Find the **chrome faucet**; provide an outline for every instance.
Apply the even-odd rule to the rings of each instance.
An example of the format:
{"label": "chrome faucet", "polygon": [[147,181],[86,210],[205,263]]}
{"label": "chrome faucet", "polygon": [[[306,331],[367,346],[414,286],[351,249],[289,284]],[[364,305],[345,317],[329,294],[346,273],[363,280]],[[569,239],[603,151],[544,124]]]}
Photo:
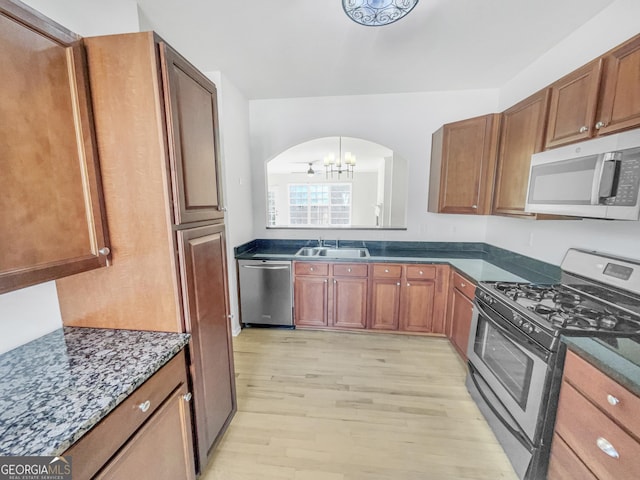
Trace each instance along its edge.
{"label": "chrome faucet", "polygon": [[321,235],[318,240],[318,247],[323,247],[323,239]]}

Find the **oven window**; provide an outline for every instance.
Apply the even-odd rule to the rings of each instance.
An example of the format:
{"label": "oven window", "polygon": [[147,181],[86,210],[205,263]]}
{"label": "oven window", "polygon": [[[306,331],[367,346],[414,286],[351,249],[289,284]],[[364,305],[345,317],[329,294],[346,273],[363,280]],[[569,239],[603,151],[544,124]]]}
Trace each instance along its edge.
{"label": "oven window", "polygon": [[481,316],[478,323],[478,328],[474,346],[475,352],[492,372],[523,410],[525,411],[534,363],[532,359],[523,352],[519,347],[497,330]]}

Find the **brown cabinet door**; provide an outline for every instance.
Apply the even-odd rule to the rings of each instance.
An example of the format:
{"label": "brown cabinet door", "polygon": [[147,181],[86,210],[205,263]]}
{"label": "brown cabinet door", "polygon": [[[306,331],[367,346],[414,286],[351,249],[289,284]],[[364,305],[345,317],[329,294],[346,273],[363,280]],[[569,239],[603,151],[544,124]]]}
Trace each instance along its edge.
{"label": "brown cabinet door", "polygon": [[351,328],[365,328],[367,316],[368,282],[367,278],[338,277],[334,277],[332,281],[333,283],[333,308],[332,325],[336,327]]}
{"label": "brown cabinet door", "polygon": [[423,281],[406,281],[402,287],[401,303],[400,310],[400,330],[404,331],[423,332],[432,332],[432,328],[435,310],[436,292],[436,282],[431,280]]}
{"label": "brown cabinet door", "polygon": [[551,92],[548,125],[546,135],[545,149],[559,146],[590,138],[595,130],[595,120],[603,61],[599,59],[578,69],[551,85]]}
{"label": "brown cabinet door", "polygon": [[639,127],[640,123],[640,34],[604,56],[604,73],[599,112],[596,118],[596,126],[599,135],[612,133],[623,130]]}
{"label": "brown cabinet door", "polygon": [[547,475],[547,480],[564,480],[573,478],[583,480],[598,480],[595,476],[584,464],[557,434],[554,434],[551,446],[549,465]]}
{"label": "brown cabinet door", "polygon": [[228,317],[225,241],[224,236],[224,225],[214,225],[178,231],[178,240],[185,311],[186,331],[192,334],[192,340],[190,345],[191,371],[194,388],[194,410],[200,470],[206,465],[210,449],[235,412],[235,388],[230,327]]}
{"label": "brown cabinet door", "polygon": [[125,479],[148,480],[190,480],[195,479],[195,473],[190,411],[188,402],[184,398],[188,391],[186,385],[182,384],[180,388],[176,389],[160,408],[95,478],[101,480],[118,480]]}
{"label": "brown cabinet door", "polygon": [[397,330],[399,326],[399,311],[401,287],[400,280],[392,279],[377,278],[372,280],[371,285],[371,305],[369,321],[370,321],[369,328],[373,329],[390,330]]}
{"label": "brown cabinet door", "polygon": [[490,213],[495,170],[496,154],[499,126],[499,115],[493,114],[461,121],[445,125],[433,135],[432,145],[429,204],[429,211],[436,213],[475,214],[485,215]]}
{"label": "brown cabinet door", "polygon": [[452,292],[452,296],[449,313],[450,319],[450,337],[454,346],[462,358],[466,360],[466,353],[468,345],[470,331],[473,312],[473,303],[457,289],[453,287]]}
{"label": "brown cabinet door", "polygon": [[0,116],[3,120],[0,130],[0,157],[3,163],[0,178],[0,293],[107,265],[108,250],[99,251],[108,246],[101,189],[88,90],[86,59],[79,37],[46,18],[5,1],[0,7],[0,48],[2,59]]}
{"label": "brown cabinet door", "polygon": [[493,214],[515,216],[534,216],[524,212],[527,194],[531,155],[542,150],[544,142],[545,128],[548,110],[549,96],[549,90],[545,89],[522,101],[504,112],[501,124],[500,144],[496,174],[496,182],[493,206]]}
{"label": "brown cabinet door", "polygon": [[328,326],[328,278],[319,276],[295,277],[294,296],[294,322],[296,326]]}
{"label": "brown cabinet door", "polygon": [[219,143],[217,109],[217,87],[207,78],[167,45],[161,42],[159,46],[163,72],[165,103],[174,200],[175,224],[223,218],[223,213],[220,196]]}

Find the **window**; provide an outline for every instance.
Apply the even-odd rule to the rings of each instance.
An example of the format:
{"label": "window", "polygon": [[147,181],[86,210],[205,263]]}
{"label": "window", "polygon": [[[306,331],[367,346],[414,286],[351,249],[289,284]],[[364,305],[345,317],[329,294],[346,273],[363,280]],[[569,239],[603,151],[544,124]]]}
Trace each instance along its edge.
{"label": "window", "polygon": [[351,225],[351,183],[346,183],[324,184],[289,184],[289,204],[290,224],[303,226],[320,225]]}

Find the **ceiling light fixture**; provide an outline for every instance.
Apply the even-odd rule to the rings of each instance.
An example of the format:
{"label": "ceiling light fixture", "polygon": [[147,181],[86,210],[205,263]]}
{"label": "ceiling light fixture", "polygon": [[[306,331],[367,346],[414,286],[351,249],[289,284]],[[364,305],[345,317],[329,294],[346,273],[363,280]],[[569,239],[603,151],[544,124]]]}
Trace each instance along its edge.
{"label": "ceiling light fixture", "polygon": [[307,171],[307,176],[312,177],[314,176],[315,172],[312,167],[312,162],[310,162],[309,165],[309,169]]}
{"label": "ceiling light fixture", "polygon": [[419,0],[342,0],[343,9],[347,15],[356,23],[367,26],[381,26],[390,24],[399,20],[408,14],[417,4]]}
{"label": "ceiling light fixture", "polygon": [[350,178],[353,179],[353,174],[356,163],[356,156],[349,152],[345,152],[343,161],[342,156],[342,144],[341,146],[342,137],[339,137],[339,152],[337,157],[333,152],[325,156],[323,162],[325,169],[325,173],[327,180],[330,176],[333,180],[334,174],[337,174],[337,178],[339,179],[342,173],[346,173],[346,178]]}

